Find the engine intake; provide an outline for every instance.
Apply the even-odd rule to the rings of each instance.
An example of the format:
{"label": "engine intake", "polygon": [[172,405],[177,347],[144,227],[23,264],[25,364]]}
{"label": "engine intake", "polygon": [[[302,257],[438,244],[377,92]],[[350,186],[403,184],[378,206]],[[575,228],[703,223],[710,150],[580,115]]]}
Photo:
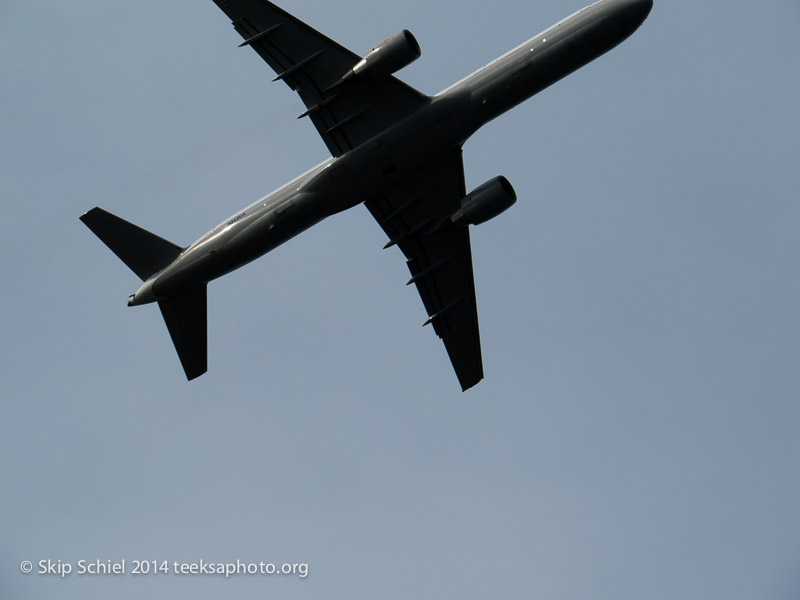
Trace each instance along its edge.
{"label": "engine intake", "polygon": [[406,66],[421,56],[421,47],[411,32],[406,29],[391,36],[375,47],[368,53],[349,71],[344,75],[343,79],[368,73],[377,76],[387,76]]}
{"label": "engine intake", "polygon": [[503,176],[498,176],[482,184],[463,199],[459,209],[451,215],[450,220],[453,225],[458,226],[471,224],[476,225],[483,223],[497,216],[515,203],[517,198],[516,193],[508,180]]}

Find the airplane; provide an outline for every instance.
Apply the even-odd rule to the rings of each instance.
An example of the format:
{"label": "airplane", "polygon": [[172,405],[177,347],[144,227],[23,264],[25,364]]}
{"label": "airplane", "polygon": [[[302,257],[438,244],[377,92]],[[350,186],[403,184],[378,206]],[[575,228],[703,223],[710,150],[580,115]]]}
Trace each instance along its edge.
{"label": "airplane", "polygon": [[480,127],[620,44],[642,25],[652,9],[653,0],[600,0],[564,19],[437,94],[429,97],[393,76],[421,55],[420,45],[408,29],[390,36],[362,57],[346,49],[267,0],[214,0],[244,40],[239,46],[253,48],[276,73],[274,81],[282,81],[298,94],[306,109],[298,118],[308,118],[320,134],[332,157],[226,219],[189,246],[181,247],[95,206],[79,218],[144,282],[128,299],[128,306],[158,303],[188,381],[207,372],[207,283],[260,257],[325,218],[363,203],[389,238],[385,248],[397,246],[405,256],[411,276],[406,285],[415,284],[434,332],[442,339],[463,392],[484,378],[471,253],[469,228],[494,218],[516,202],[516,192],[504,175],[493,178],[467,194],[461,147]]}

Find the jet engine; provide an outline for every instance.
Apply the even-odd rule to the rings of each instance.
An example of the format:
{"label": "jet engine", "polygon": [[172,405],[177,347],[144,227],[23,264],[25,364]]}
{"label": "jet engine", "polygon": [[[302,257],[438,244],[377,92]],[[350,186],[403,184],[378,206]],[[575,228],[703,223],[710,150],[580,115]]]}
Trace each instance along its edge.
{"label": "jet engine", "polygon": [[481,185],[465,197],[461,202],[460,208],[450,216],[450,220],[453,225],[458,226],[470,224],[477,225],[485,222],[497,216],[515,203],[517,198],[516,193],[508,180],[503,176],[498,176]]}
{"label": "jet engine", "polygon": [[387,38],[368,53],[349,71],[343,76],[343,80],[356,75],[368,73],[378,76],[387,76],[406,66],[421,56],[421,47],[411,32],[406,29]]}

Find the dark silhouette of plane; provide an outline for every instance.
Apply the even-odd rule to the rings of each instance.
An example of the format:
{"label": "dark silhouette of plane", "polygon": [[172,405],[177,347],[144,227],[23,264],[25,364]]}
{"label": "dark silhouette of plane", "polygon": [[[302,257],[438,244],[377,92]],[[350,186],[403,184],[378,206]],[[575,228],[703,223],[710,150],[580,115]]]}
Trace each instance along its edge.
{"label": "dark silhouette of plane", "polygon": [[361,58],[266,0],[214,0],[244,39],[241,45],[253,48],[276,73],[276,77],[298,93],[307,109],[299,116],[309,118],[330,151],[331,158],[230,217],[188,247],[178,246],[96,207],[80,218],[144,283],[129,299],[129,306],[158,302],[188,380],[207,371],[207,283],[257,258],[325,218],[363,202],[390,239],[385,247],[397,246],[404,253],[411,276],[407,283],[416,285],[428,315],[426,321],[442,339],[463,391],[482,380],[483,372],[468,226],[483,223],[510,207],[517,197],[507,178],[499,176],[466,193],[461,147],[481,126],[618,45],[642,24],[652,9],[652,0],[600,0],[563,20],[436,95],[427,96],[392,76],[422,54],[414,35],[405,30],[384,40]]}

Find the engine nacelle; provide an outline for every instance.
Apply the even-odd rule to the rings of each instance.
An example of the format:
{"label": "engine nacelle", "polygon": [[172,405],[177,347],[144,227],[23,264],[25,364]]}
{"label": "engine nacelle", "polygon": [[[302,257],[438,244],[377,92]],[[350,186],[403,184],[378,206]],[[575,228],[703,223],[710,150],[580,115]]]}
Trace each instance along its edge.
{"label": "engine nacelle", "polygon": [[515,203],[517,198],[516,193],[508,180],[503,176],[498,176],[481,185],[465,197],[461,202],[461,206],[450,218],[451,223],[456,226],[471,224],[476,225],[483,223],[497,216]]}
{"label": "engine nacelle", "polygon": [[368,73],[378,76],[387,76],[406,66],[421,56],[421,47],[411,32],[406,29],[391,36],[375,47],[365,56],[349,71],[344,75],[343,79]]}

